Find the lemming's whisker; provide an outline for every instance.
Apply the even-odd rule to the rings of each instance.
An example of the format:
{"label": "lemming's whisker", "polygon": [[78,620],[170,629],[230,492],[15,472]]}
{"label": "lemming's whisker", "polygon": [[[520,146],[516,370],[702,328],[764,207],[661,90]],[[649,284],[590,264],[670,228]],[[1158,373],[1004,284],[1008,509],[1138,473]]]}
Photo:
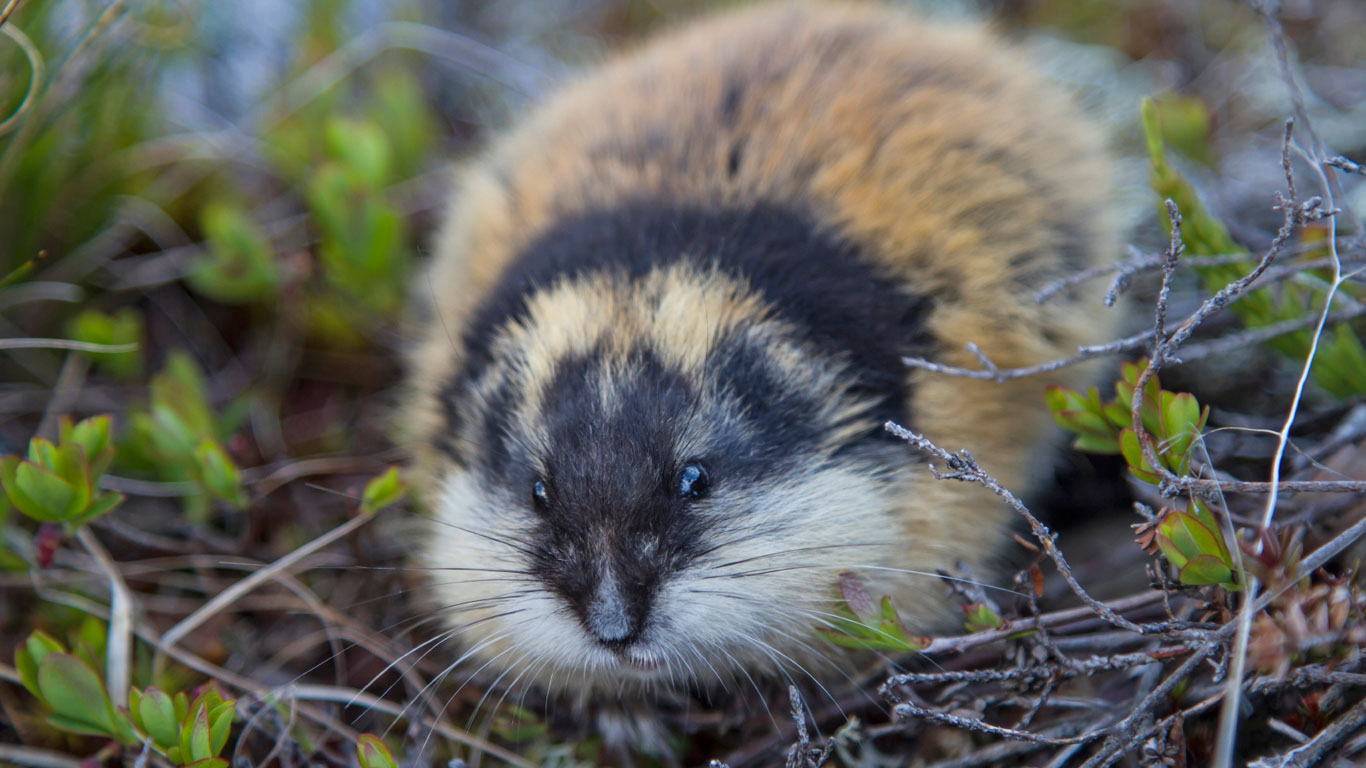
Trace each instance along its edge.
{"label": "lemming's whisker", "polygon": [[729,659],[733,668],[739,670],[748,681],[755,692],[757,698],[762,704],[769,719],[775,730],[780,729],[777,720],[774,716],[767,699],[757,684],[744,665],[740,663],[738,659],[723,647],[717,645],[716,649]]}
{"label": "lemming's whisker", "polygon": [[714,677],[722,686],[724,692],[729,696],[730,690],[725,679],[720,673],[700,651],[696,646],[688,646],[687,648],[693,655],[710,669]]}
{"label": "lemming's whisker", "polygon": [[[777,607],[768,601],[742,594],[708,590],[708,592],[740,601],[760,605],[778,615],[799,623],[809,622],[823,625],[830,629],[839,631],[841,626],[829,620],[830,618],[847,621],[847,617],[832,613],[806,608]],[[774,630],[816,655],[824,657],[820,652],[790,634],[774,628]],[[868,649],[889,665],[896,666],[895,661],[882,652]],[[892,641],[898,639],[878,628],[872,628]],[[843,675],[842,669],[835,665],[839,669]]]}
{"label": "lemming's whisker", "polygon": [[[435,731],[435,723],[440,721],[445,714],[450,705],[468,683],[483,670],[506,654],[518,648],[514,645],[507,648],[491,657],[470,674],[469,678],[462,682],[445,702],[440,711],[434,714],[433,725],[428,731],[428,733],[417,752],[419,756],[425,753],[426,747]],[[532,617],[527,617],[529,618],[518,623],[518,625],[525,623]],[[506,632],[499,637],[504,637],[511,632]],[[453,669],[453,666],[448,668],[448,670]],[[503,674],[507,674],[505,669]],[[503,676],[500,674],[499,679]]]}
{"label": "lemming's whisker", "polygon": [[809,677],[812,677],[803,666],[776,650],[768,643],[758,638],[742,632],[737,632],[738,636],[750,642],[753,646],[767,657],[789,686],[796,687],[795,682],[778,656],[781,656],[798,669]]}
{"label": "lemming's whisker", "polygon": [[[772,603],[743,594],[725,590],[689,587],[685,591],[691,594],[706,594],[747,599],[752,599],[764,605],[768,605]],[[789,603],[836,604],[844,602],[842,597],[818,597],[784,598],[784,602]]]}
{"label": "lemming's whisker", "polygon": [[[411,649],[400,657],[390,662],[378,673],[358,692],[357,696],[367,690],[382,676],[399,664],[404,659],[425,646],[431,646],[407,667],[411,670],[442,643],[480,624],[520,613],[525,609],[514,609],[508,611],[479,618],[447,630]],[[385,697],[399,681],[395,681],[380,694],[381,698]],[[355,696],[348,705],[355,703]],[[419,696],[425,692],[425,688],[419,692]]]}
{"label": "lemming's whisker", "polygon": [[516,584],[520,583],[531,584],[539,583],[539,579],[528,577],[516,577],[503,576],[496,577],[461,579],[439,582],[430,582],[428,586],[452,586],[466,584],[507,583]]}
{"label": "lemming's whisker", "polygon": [[852,569],[865,570],[879,570],[923,576],[970,585],[984,589],[996,591],[1027,598],[1027,594],[1014,590],[985,582],[939,573],[933,573],[916,570],[896,568],[887,566],[867,565],[855,565]]}
{"label": "lemming's whisker", "polygon": [[[534,678],[551,663],[551,657],[545,656],[531,666],[531,677]],[[526,697],[532,689],[531,685],[522,687],[522,691],[515,706],[519,709],[524,709]],[[549,719],[549,697],[545,697],[545,706],[542,717],[543,721]],[[551,684],[548,689],[553,691],[553,671],[552,669]]]}
{"label": "lemming's whisker", "polygon": [[437,523],[493,542],[508,547],[528,556],[534,556],[535,552],[530,543],[515,540],[467,528],[448,521],[432,518]]}
{"label": "lemming's whisker", "polygon": [[[539,669],[544,662],[538,661],[526,665],[511,682],[504,686],[503,691],[498,700],[491,709],[491,714],[496,714],[500,709],[509,693],[516,689],[522,678],[530,673],[534,676],[534,671]],[[472,730],[474,721],[477,716],[484,700],[481,699],[480,705],[475,707],[466,725],[466,730]],[[525,664],[530,654],[529,652],[525,652],[520,655],[515,663],[508,668],[521,664]],[[523,687],[523,697],[530,686]]]}
{"label": "lemming's whisker", "polygon": [[817,660],[827,665],[833,670],[841,674],[849,683],[857,683],[848,673],[846,667],[839,664],[833,660],[827,655],[814,647],[804,640],[792,634],[777,627],[770,627],[770,630],[782,636],[812,655]]}
{"label": "lemming's whisker", "polygon": [[[395,723],[406,717],[408,709],[417,701],[425,695],[427,691],[444,679],[468,658],[477,653],[489,644],[497,642],[502,639],[510,633],[510,628],[501,632],[494,633],[464,652],[436,675],[403,707],[398,716],[381,735],[386,736]],[[508,613],[508,615],[522,612],[526,609],[517,609]],[[434,713],[435,718],[439,721],[441,713]]]}
{"label": "lemming's whisker", "polygon": [[[310,570],[366,571],[395,572],[427,572],[445,570],[457,570],[452,568],[429,566],[371,566],[349,565],[320,565],[311,567]],[[472,570],[488,570],[486,569],[468,569]]]}
{"label": "lemming's whisker", "polygon": [[532,577],[535,575],[532,571],[524,569],[508,569],[477,567],[465,567],[444,566],[422,569],[431,572],[443,572],[447,571],[456,572],[474,572],[511,574]]}
{"label": "lemming's whisker", "polygon": [[[474,719],[482,708],[484,703],[492,692],[497,689],[501,680],[516,667],[516,662],[505,665],[504,669],[486,686],[484,691],[480,698],[473,708],[470,717],[467,721],[466,730],[470,730]],[[522,677],[522,673],[519,673],[514,679],[512,683],[513,684]],[[518,656],[519,661],[525,658],[525,652]],[[496,714],[496,707],[494,711]]]}
{"label": "lemming's whisker", "polygon": [[914,575],[966,584],[984,589],[1002,592],[1019,597],[1028,597],[1023,593],[1011,589],[975,580],[952,576],[945,574],[875,565],[852,563],[807,563],[794,565],[746,571],[704,575],[696,578],[703,579],[734,578],[744,578],[796,570],[811,569],[831,569],[836,568],[854,571],[861,570],[877,570]]}
{"label": "lemming's whisker", "polygon": [[757,560],[803,552],[833,549],[864,547],[887,547],[886,542],[861,542],[857,543],[817,545],[798,547],[756,555],[736,560],[730,562],[707,566],[707,570],[713,570],[738,565]]}
{"label": "lemming's whisker", "polygon": [[[457,627],[442,632],[415,646],[397,658],[391,661],[354,694],[352,698],[345,704],[344,708],[353,706],[357,698],[362,695],[384,675],[396,667],[409,656],[425,647],[430,646],[428,650],[423,652],[413,663],[408,666],[406,671],[412,671],[430,653],[446,641],[460,633],[463,628]],[[378,694],[378,698],[385,699],[399,681],[396,680]]]}
{"label": "lemming's whisker", "polygon": [[[466,583],[476,583],[484,580],[458,580],[454,581],[429,582],[421,586],[392,591],[386,594],[349,603],[345,609],[350,610],[381,601],[388,600],[413,592],[427,589],[433,586],[448,586]],[[499,579],[503,581],[517,581],[513,579]],[[391,625],[382,629],[388,629],[395,625]],[[528,578],[528,582],[535,581]],[[493,598],[482,598],[486,600]]]}
{"label": "lemming's whisker", "polygon": [[[526,617],[508,625],[507,629],[496,634],[492,635],[460,655],[460,657],[447,666],[438,674],[419,692],[419,696],[431,687],[446,678],[460,666],[466,660],[491,644],[511,635],[516,628],[530,622],[535,619],[535,616],[526,616]],[[433,719],[433,726],[428,731],[428,735],[423,739],[421,747],[418,750],[418,756],[421,757],[436,730],[436,725],[441,719],[451,704],[460,693],[479,673],[483,671],[496,661],[514,650],[520,651],[520,646],[515,644],[496,653],[475,670],[469,674],[465,680],[452,692],[440,709],[432,713]],[[488,697],[488,695],[507,672],[512,670],[512,666],[508,666],[489,686],[485,691],[484,697]],[[516,609],[516,611],[511,611],[504,615],[520,614],[520,612],[525,612],[525,609]],[[482,697],[474,711],[476,714],[484,701]],[[526,653],[520,653],[519,659],[525,659]]]}
{"label": "lemming's whisker", "polygon": [[[780,615],[808,619],[821,624],[832,630],[841,631],[841,626],[830,619],[846,622],[850,619],[846,616],[808,608],[798,609],[778,609],[769,602],[749,595],[710,590],[714,594],[761,605],[770,610],[778,610]],[[898,667],[895,660],[881,651],[868,649],[885,662],[894,667]],[[919,651],[911,651],[941,669],[941,665],[932,658]],[[876,627],[867,627],[892,640],[900,640],[883,630]]]}
{"label": "lemming's whisker", "polygon": [[[830,692],[823,683],[802,664],[768,643],[758,638],[754,638],[767,648],[795,666],[800,672],[804,674],[823,692],[827,699],[838,705],[838,701]],[[802,700],[803,707],[811,719],[815,721],[815,714],[807,702]],[[838,666],[832,663],[821,654],[816,654],[822,659],[831,664],[835,669],[839,670]],[[792,684],[791,677],[784,675]]]}
{"label": "lemming's whisker", "polygon": [[[287,682],[276,688],[284,688],[294,684],[321,667],[335,660],[341,655],[353,649],[365,645],[360,641],[352,641],[296,675]],[[438,609],[427,614],[403,619],[377,629],[376,633],[382,635],[397,627],[411,624],[413,629],[440,618],[439,614],[442,609]],[[390,662],[381,675],[391,669],[397,660]],[[373,678],[360,692],[364,692],[374,681]],[[449,636],[450,631],[442,633],[437,639]],[[352,706],[355,700],[354,696],[346,706]],[[451,631],[460,631],[458,627]],[[404,656],[413,651],[409,650]],[[400,655],[399,660],[404,657]]]}
{"label": "lemming's whisker", "polygon": [[745,578],[797,570],[812,569],[848,568],[855,567],[847,564],[831,564],[810,563],[784,566],[745,571],[710,574],[697,577],[701,579]]}
{"label": "lemming's whisker", "polygon": [[[468,600],[439,606],[435,611],[460,610],[467,610],[474,606],[486,603],[495,603],[530,595],[534,591],[529,589],[522,589],[509,592],[499,595]],[[454,582],[458,584],[467,582]]]}

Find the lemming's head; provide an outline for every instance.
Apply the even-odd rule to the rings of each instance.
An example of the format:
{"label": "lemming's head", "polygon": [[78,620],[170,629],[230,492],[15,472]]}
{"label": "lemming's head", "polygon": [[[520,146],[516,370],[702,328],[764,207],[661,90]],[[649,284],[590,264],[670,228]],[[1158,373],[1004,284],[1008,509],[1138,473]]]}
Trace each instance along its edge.
{"label": "lemming's head", "polygon": [[[601,254],[593,242],[579,242],[571,231],[549,238],[479,311],[465,337],[464,371],[442,394],[451,419],[440,441],[449,459],[441,472],[426,560],[453,630],[472,659],[545,683],[597,687],[725,679],[745,669],[779,666],[806,653],[812,629],[827,618],[839,569],[882,561],[894,536],[892,513],[907,456],[881,433],[882,420],[899,417],[899,377],[881,381],[892,397],[868,384],[882,364],[899,375],[899,358],[884,362],[873,352],[838,348],[810,331],[811,322],[857,323],[872,310],[828,279],[819,287],[801,281],[802,260],[769,242],[721,237],[739,225],[671,213],[666,235],[648,238],[648,252],[594,260],[595,269],[570,269],[576,254]],[[751,247],[754,267],[743,273],[719,266],[736,262],[723,248]],[[785,259],[798,279],[765,279],[762,259]],[[811,237],[802,247],[839,246]]]}

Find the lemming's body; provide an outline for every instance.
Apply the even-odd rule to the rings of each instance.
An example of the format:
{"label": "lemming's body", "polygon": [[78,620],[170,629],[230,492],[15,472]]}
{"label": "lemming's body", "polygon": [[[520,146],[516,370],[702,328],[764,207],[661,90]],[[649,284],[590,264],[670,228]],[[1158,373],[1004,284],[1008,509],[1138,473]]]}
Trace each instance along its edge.
{"label": "lemming's body", "polygon": [[1061,95],[1029,73],[1026,61],[980,29],[935,26],[871,5],[771,4],[722,15],[674,31],[567,86],[463,171],[420,298],[433,302],[412,358],[412,392],[405,414],[430,515],[421,556],[461,654],[521,682],[584,692],[708,684],[797,664],[823,652],[814,634],[836,604],[838,571],[856,570],[915,626],[934,631],[947,615],[944,590],[930,575],[964,561],[977,575],[991,574],[1011,527],[1009,510],[979,487],[934,480],[908,447],[883,432],[887,419],[909,425],[948,449],[967,448],[1007,487],[1027,491],[1048,468],[1055,437],[1036,378],[999,384],[910,371],[901,360],[909,354],[972,367],[971,341],[1001,367],[1034,364],[1104,338],[1112,324],[1105,309],[1062,298],[1040,306],[1033,295],[1052,278],[1112,257],[1117,247],[1107,167],[1098,135]]}

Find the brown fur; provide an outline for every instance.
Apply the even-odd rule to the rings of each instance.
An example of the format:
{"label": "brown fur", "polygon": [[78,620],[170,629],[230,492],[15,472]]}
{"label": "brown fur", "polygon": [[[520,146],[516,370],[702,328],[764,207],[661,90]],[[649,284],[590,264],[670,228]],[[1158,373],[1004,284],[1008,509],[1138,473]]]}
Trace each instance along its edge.
{"label": "brown fur", "polygon": [[[935,302],[929,322],[939,362],[976,367],[964,345],[974,342],[1001,367],[1023,366],[1070,354],[1078,345],[1105,340],[1114,323],[1103,307],[1060,298],[1040,307],[1032,296],[1046,280],[1117,253],[1117,221],[1110,207],[1110,171],[1098,134],[1056,90],[1039,81],[1001,41],[977,29],[930,25],[875,5],[776,2],[700,21],[616,60],[564,89],[463,172],[422,298],[435,297],[435,314],[413,356],[414,398],[405,408],[421,475],[432,476],[445,460],[430,446],[445,426],[437,392],[460,367],[459,332],[474,308],[525,244],[562,216],[636,197],[721,206],[759,200],[800,204]],[[1040,397],[1046,382],[1078,380],[1076,369],[1055,376],[998,384],[909,371],[917,427],[946,449],[968,448],[1006,486],[1026,490],[1039,479],[1057,435]],[[1009,511],[980,488],[933,480],[919,468],[900,514],[907,544],[902,567],[931,572],[964,560],[986,574],[1009,529]],[[572,297],[558,306],[564,337],[542,343],[565,345],[615,312]],[[892,576],[885,583],[908,615],[931,616],[941,612],[939,590]],[[678,344],[689,345],[688,328],[679,328]]]}

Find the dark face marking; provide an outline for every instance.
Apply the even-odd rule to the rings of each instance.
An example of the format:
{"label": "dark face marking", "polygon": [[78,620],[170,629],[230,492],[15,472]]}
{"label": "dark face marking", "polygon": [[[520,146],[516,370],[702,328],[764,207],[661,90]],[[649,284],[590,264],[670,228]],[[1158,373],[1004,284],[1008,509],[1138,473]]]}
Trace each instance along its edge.
{"label": "dark face marking", "polygon": [[[530,246],[476,312],[465,334],[467,369],[446,391],[450,407],[470,419],[463,428],[481,449],[471,460],[484,480],[511,492],[534,518],[532,572],[570,608],[587,633],[609,648],[625,649],[649,627],[652,607],[662,585],[701,556],[717,511],[726,508],[727,491],[800,469],[823,451],[887,446],[882,420],[908,421],[908,381],[900,357],[924,348],[927,304],[864,260],[854,248],[819,228],[807,216],[771,205],[738,210],[677,208],[639,202],[566,219]],[[770,309],[767,315],[718,336],[706,351],[702,371],[671,370],[643,339],[636,347],[619,338],[579,357],[561,359],[539,392],[525,393],[511,382],[480,381],[493,359],[490,347],[502,327],[527,320],[528,300],[539,291],[605,271],[624,286],[657,270],[683,262],[704,273],[714,270],[750,287]],[[806,380],[774,362],[776,344],[797,344],[816,367],[839,367],[849,391],[836,395],[874,402],[865,430],[834,447],[820,415],[829,406],[830,390],[809,391]],[[540,405],[532,435],[516,415],[532,394]],[[481,387],[477,406],[471,405],[476,383]]]}
{"label": "dark face marking", "polygon": [[[697,472],[699,460],[681,456],[678,447],[703,408],[696,391],[680,373],[667,370],[652,354],[642,351],[620,361],[609,381],[602,367],[601,353],[564,361],[541,395],[546,405],[541,417],[548,436],[548,453],[538,457],[546,502],[535,509],[538,518],[533,572],[568,604],[588,632],[609,647],[623,647],[638,637],[649,616],[653,598],[664,581],[698,556],[703,518],[698,509],[706,484]],[[690,478],[689,493],[680,493],[680,478]],[[723,466],[728,458],[721,453],[714,461]],[[603,388],[610,388],[612,396],[604,401]]]}
{"label": "dark face marking", "polygon": [[558,282],[600,272],[614,272],[634,280],[655,269],[684,261],[746,281],[773,309],[776,315],[798,327],[804,339],[831,356],[848,360],[854,392],[882,400],[879,416],[907,420],[905,408],[909,395],[902,357],[922,353],[930,340],[925,325],[930,302],[915,295],[863,258],[856,248],[817,226],[811,217],[793,209],[763,203],[744,209],[683,208],[638,200],[615,208],[566,218],[530,244],[476,312],[463,339],[468,355],[468,371],[477,372],[489,363],[488,345],[497,330],[509,322],[525,319],[529,296]]}

